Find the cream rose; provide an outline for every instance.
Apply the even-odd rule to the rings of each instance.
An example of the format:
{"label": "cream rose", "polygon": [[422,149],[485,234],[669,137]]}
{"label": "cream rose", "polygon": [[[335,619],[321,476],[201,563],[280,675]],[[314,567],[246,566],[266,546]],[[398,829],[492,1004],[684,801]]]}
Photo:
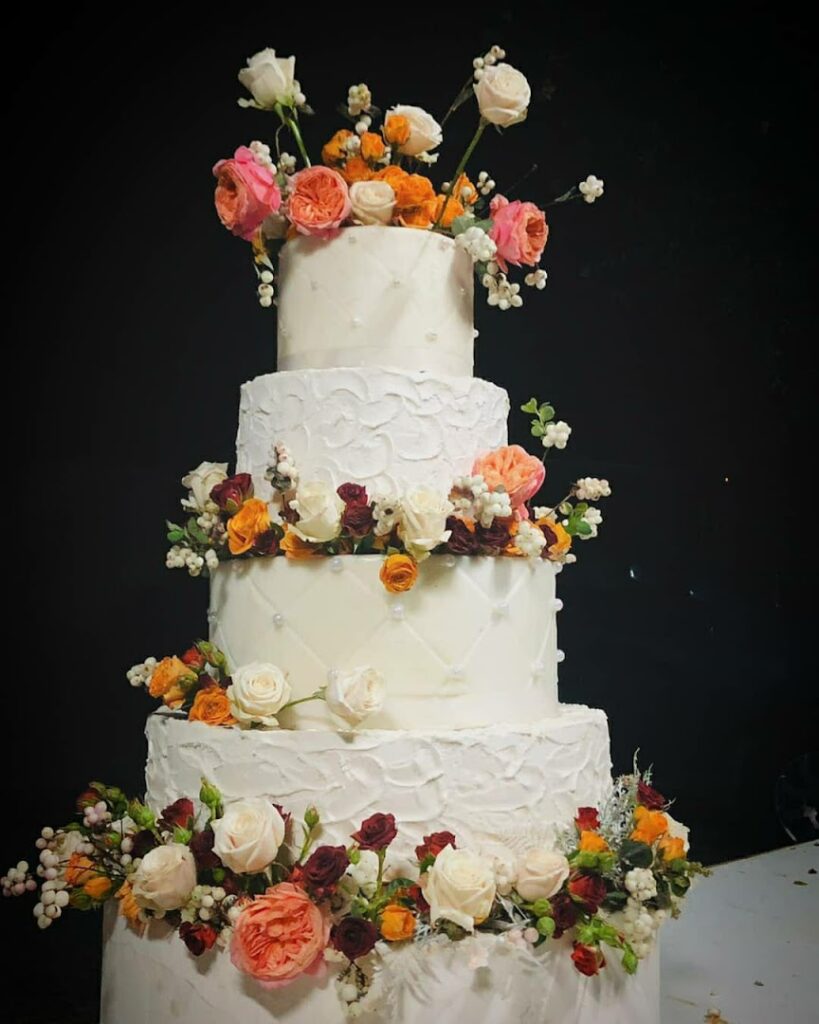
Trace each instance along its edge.
{"label": "cream rose", "polygon": [[471,932],[476,924],[484,920],[490,913],[496,894],[496,882],[492,866],[472,852],[447,846],[437,856],[433,865],[422,877],[421,884],[425,898],[430,906],[430,920],[433,924],[440,919],[445,919]]}
{"label": "cream rose", "polygon": [[331,674],[325,693],[326,704],[331,712],[354,726],[383,707],[385,687],[383,677],[371,667],[359,667],[348,671],[337,671]]}
{"label": "cream rose", "polygon": [[356,222],[363,225],[387,225],[391,221],[396,200],[395,192],[389,183],[385,181],[372,180],[355,182],[351,186],[349,191],[353,216]]}
{"label": "cream rose", "polygon": [[568,861],[562,854],[546,849],[534,849],[527,852],[521,859],[518,865],[516,888],[521,897],[526,900],[532,902],[538,899],[548,899],[558,892],[569,874],[570,869]]}
{"label": "cream rose", "polygon": [[292,105],[299,90],[295,81],[295,57],[277,57],[274,49],[266,48],[248,59],[248,67],[240,70],[238,76],[242,85],[250,91],[257,105],[266,109],[273,109],[277,103]]}
{"label": "cream rose", "polygon": [[410,133],[406,142],[398,148],[400,153],[410,156],[416,156],[421,153],[435,148],[441,144],[443,136],[441,127],[431,115],[420,107],[409,105],[398,105],[391,108],[387,113],[387,118],[391,115],[398,115],[407,119],[410,127]]}
{"label": "cream rose", "polygon": [[197,871],[193,855],[187,846],[175,843],[151,849],[143,858],[131,880],[133,896],[140,908],[156,911],[169,911],[181,908],[186,904],[197,882]]}
{"label": "cream rose", "polygon": [[232,673],[231,682],[226,691],[233,716],[242,727],[248,727],[255,723],[270,728],[275,728],[278,724],[276,716],[283,706],[291,699],[291,687],[286,675],[281,669],[272,664],[255,662],[241,667]]}
{"label": "cream rose", "polygon": [[520,122],[526,118],[531,96],[530,86],[525,76],[511,65],[501,63],[484,68],[482,76],[474,86],[474,90],[482,117],[491,123],[503,127],[507,127]]}
{"label": "cream rose", "polygon": [[191,492],[193,501],[199,510],[204,510],[205,506],[210,500],[210,494],[213,488],[227,479],[227,463],[201,462],[199,466],[189,472],[181,481],[182,485]]}
{"label": "cream rose", "polygon": [[231,803],[226,806],[222,817],[213,821],[214,842],[213,849],[224,865],[236,873],[260,873],[273,862],[284,840],[285,824],[281,815],[269,800],[262,798],[249,798]]}
{"label": "cream rose", "polygon": [[689,837],[690,831],[689,827],[678,821],[666,812],[664,812],[668,823],[667,835],[671,838],[683,839],[685,853],[687,854],[689,850]]}
{"label": "cream rose", "polygon": [[408,551],[418,562],[425,559],[434,548],[449,538],[450,532],[446,528],[446,520],[453,511],[453,506],[445,496],[428,488],[421,487],[407,495],[401,502],[398,532]]}
{"label": "cream rose", "polygon": [[299,486],[295,499],[290,502],[290,507],[298,513],[300,519],[290,528],[303,540],[315,543],[322,543],[332,540],[339,535],[341,527],[341,518],[345,505],[332,486],[322,481],[305,482]]}

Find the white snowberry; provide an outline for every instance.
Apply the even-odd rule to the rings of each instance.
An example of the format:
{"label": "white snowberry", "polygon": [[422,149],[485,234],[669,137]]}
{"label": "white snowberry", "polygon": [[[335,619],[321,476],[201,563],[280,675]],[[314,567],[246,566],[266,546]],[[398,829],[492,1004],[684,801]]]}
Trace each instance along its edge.
{"label": "white snowberry", "polygon": [[542,443],[545,448],[549,448],[554,447],[558,449],[565,449],[571,432],[571,428],[565,421],[558,421],[558,422],[546,424],[545,432],[542,438]]}
{"label": "white snowberry", "polygon": [[579,183],[578,188],[583,197],[585,202],[592,203],[598,198],[602,196],[604,191],[604,180],[598,179],[595,175],[591,174],[584,180]]}

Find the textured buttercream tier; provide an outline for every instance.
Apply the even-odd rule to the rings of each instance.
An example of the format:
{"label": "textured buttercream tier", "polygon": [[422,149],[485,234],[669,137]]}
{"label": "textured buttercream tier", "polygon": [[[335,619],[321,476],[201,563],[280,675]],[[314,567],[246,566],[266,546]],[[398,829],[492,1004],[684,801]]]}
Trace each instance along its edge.
{"label": "textured buttercream tier", "polygon": [[203,775],[213,782],[227,800],[264,795],[283,805],[299,821],[310,804],[320,809],[323,842],[347,843],[363,819],[375,811],[394,813],[400,831],[389,856],[398,867],[427,833],[448,829],[457,835],[459,845],[492,856],[502,846],[519,853],[537,844],[553,841],[555,828],[570,824],[579,806],[600,806],[611,786],[608,725],[604,712],[580,706],[562,706],[558,715],[521,727],[495,726],[475,730],[399,731],[369,731],[352,734],[306,730],[247,731],[213,727],[158,712],[148,718],[147,802],[159,810],[181,796],[197,797]]}
{"label": "textured buttercream tier", "polygon": [[[326,684],[329,672],[368,666],[383,674],[387,695],[382,711],[368,719],[365,727],[392,729],[467,728],[499,723],[526,723],[554,714],[558,708],[555,577],[557,566],[541,559],[433,556],[421,564],[418,583],[406,594],[388,594],[378,576],[383,560],[379,555],[351,555],[300,561],[275,557],[223,562],[211,576],[210,638],[224,651],[232,668],[256,661],[272,662],[289,674],[294,699],[308,696]],[[300,728],[335,729],[323,702],[311,702],[284,713],[283,724]]]}
{"label": "textured buttercream tier", "polygon": [[473,270],[470,258],[449,238],[427,231],[375,226],[347,228],[330,241],[304,237],[288,242],[281,251],[278,308],[278,369],[383,366],[469,376],[473,369]]}
{"label": "textured buttercream tier", "polygon": [[[456,943],[439,940],[419,946],[385,948],[384,964],[372,995],[379,996],[377,1011],[358,1018],[364,1024],[429,1024],[435,1022],[467,1021],[471,1024],[510,1024],[521,1020],[529,1024],[657,1024],[660,1018],[659,952],[642,962],[637,976],[625,976],[614,954],[608,957],[608,966],[597,977],[585,978],[572,965],[568,937],[545,944],[535,956],[518,949],[497,936],[483,935]],[[326,978],[305,978],[276,991],[266,991],[233,968],[228,953],[214,949],[195,961],[177,935],[160,922],[152,924],[147,935],[138,937],[108,906],[106,912],[101,1011],[102,1024],[268,1024],[343,1024],[345,1016],[329,972]]]}
{"label": "textured buttercream tier", "polygon": [[507,444],[508,396],[504,390],[481,379],[368,367],[290,371],[262,376],[242,386],[237,444],[237,469],[252,474],[257,493],[266,497],[271,491],[265,476],[274,443],[286,443],[304,480],[323,479],[336,486],[349,481],[365,484],[372,494],[399,495],[422,484],[447,492],[456,476],[469,473],[477,455]]}

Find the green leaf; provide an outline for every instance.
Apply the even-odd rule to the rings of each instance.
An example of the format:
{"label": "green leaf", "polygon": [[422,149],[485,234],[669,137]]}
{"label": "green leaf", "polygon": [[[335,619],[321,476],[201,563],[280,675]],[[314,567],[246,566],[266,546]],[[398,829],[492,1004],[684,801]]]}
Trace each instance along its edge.
{"label": "green leaf", "polygon": [[473,216],[465,214],[456,218],[452,221],[451,228],[453,236],[457,236],[476,224]]}
{"label": "green leaf", "polygon": [[620,847],[619,854],[621,861],[630,868],[650,868],[653,861],[653,853],[651,847],[644,843],[628,839],[623,841]]}
{"label": "green leaf", "polygon": [[539,408],[537,399],[533,397],[525,404],[520,407],[522,412],[538,415]]}
{"label": "green leaf", "polygon": [[624,909],[627,903],[628,893],[617,891],[609,892],[603,902],[603,907],[611,912],[615,912]]}
{"label": "green leaf", "polygon": [[538,413],[540,420],[544,423],[551,421],[555,415],[555,408],[546,402],[539,407]]}
{"label": "green leaf", "polygon": [[589,536],[593,533],[591,524],[582,520],[577,522],[575,526],[576,533],[581,536]]}
{"label": "green leaf", "polygon": [[177,543],[183,539],[185,535],[184,531],[177,529],[167,532],[167,540],[172,543]]}
{"label": "green leaf", "polygon": [[531,432],[532,436],[537,437],[543,437],[545,434],[545,430],[538,420],[534,420],[531,427]]}
{"label": "green leaf", "polygon": [[670,881],[671,889],[675,896],[681,897],[686,895],[691,885],[690,879],[685,876],[673,876]]}
{"label": "green leaf", "polygon": [[615,856],[611,851],[602,852],[582,851],[578,851],[569,857],[570,864],[574,867],[579,869],[590,870],[602,873],[609,872],[614,868]]}
{"label": "green leaf", "polygon": [[632,975],[636,973],[638,966],[638,958],[630,946],[627,943],[624,947],[622,959],[622,965],[627,974]]}
{"label": "green leaf", "polygon": [[435,863],[435,856],[431,854],[427,854],[420,863],[419,868],[420,873],[423,874]]}
{"label": "green leaf", "polygon": [[477,227],[486,233],[490,232],[493,226],[493,221],[490,219],[481,219],[473,218],[470,226]]}

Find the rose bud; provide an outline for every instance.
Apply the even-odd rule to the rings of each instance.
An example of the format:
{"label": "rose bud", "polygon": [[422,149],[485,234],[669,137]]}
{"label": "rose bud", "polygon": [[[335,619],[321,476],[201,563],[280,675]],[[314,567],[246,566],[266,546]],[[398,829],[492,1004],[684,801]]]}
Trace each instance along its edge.
{"label": "rose bud", "polygon": [[231,515],[235,515],[247,499],[253,496],[253,486],[251,474],[241,473],[228,478],[214,487],[210,493],[210,499],[223,511]]}
{"label": "rose bud", "polygon": [[353,834],[352,838],[357,841],[361,850],[371,850],[376,852],[387,847],[397,835],[394,815],[377,813],[363,821],[358,832]]}
{"label": "rose bud", "polygon": [[355,960],[371,952],[379,938],[378,931],[373,923],[363,918],[345,917],[332,928],[330,939],[333,948],[342,953],[351,961]]}
{"label": "rose bud", "polygon": [[369,498],[365,487],[363,486],[351,483],[344,483],[337,490],[337,494],[346,505],[369,505]]}

